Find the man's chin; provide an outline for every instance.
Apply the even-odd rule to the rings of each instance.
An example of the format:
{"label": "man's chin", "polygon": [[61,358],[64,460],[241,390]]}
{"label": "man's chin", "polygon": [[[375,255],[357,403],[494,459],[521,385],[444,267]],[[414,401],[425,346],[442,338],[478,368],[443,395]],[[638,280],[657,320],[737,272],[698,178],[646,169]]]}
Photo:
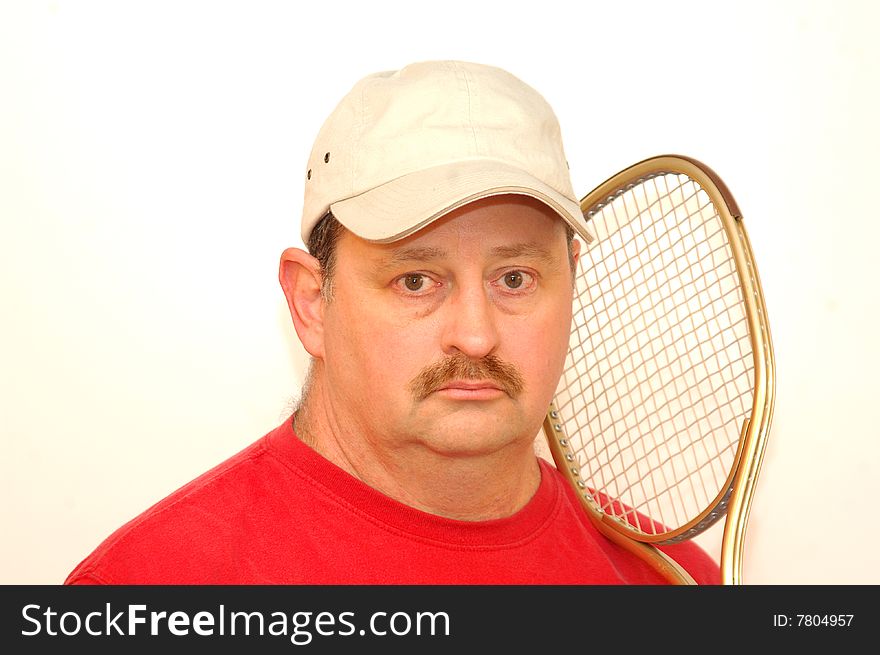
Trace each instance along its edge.
{"label": "man's chin", "polygon": [[424,429],[417,432],[417,439],[432,450],[440,454],[457,457],[488,455],[515,444],[529,445],[533,442],[543,416],[535,423],[538,427],[533,431],[520,413],[510,408],[506,411],[500,411],[497,405],[491,410],[486,406],[490,403],[451,403],[440,413],[431,412],[431,416],[425,417]]}

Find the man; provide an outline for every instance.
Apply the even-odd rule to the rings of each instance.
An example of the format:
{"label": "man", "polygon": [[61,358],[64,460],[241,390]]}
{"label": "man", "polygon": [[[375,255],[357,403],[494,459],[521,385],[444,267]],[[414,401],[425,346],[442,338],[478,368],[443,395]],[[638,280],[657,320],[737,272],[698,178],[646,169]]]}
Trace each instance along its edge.
{"label": "man", "polygon": [[[504,70],[461,62],[424,62],[362,79],[333,111],[318,135],[307,166],[301,235],[310,252],[290,247],[282,254],[279,275],[298,337],[313,359],[299,409],[290,419],[245,450],[171,495],[113,534],[69,576],[68,583],[435,583],[601,584],[664,582],[654,569],[596,532],[558,471],[535,455],[533,444],[562,371],[570,327],[574,269],[581,249],[593,240],[572,189],[558,124],[551,108],[538,93]],[[718,583],[718,568],[695,544],[666,548],[698,582]]]}

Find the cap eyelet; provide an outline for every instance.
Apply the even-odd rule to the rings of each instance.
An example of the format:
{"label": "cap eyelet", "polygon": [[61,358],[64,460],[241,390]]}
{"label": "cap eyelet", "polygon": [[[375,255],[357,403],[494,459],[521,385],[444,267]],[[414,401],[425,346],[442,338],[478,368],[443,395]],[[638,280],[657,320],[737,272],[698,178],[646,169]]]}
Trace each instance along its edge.
{"label": "cap eyelet", "polygon": [[325,163],[329,163],[330,155],[330,154],[331,153],[327,152],[324,157],[324,161]]}
{"label": "cap eyelet", "polygon": [[310,180],[311,178],[312,173],[311,169],[309,169],[307,175],[307,179]]}

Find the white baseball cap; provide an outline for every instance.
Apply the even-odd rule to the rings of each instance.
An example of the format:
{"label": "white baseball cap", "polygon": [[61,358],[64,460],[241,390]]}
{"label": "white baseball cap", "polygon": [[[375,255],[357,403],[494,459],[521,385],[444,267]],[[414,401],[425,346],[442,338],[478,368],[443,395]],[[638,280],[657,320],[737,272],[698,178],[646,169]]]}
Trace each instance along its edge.
{"label": "white baseball cap", "polygon": [[301,228],[302,241],[306,243],[315,224],[330,211],[349,230],[368,241],[391,242],[415,232],[458,207],[481,198],[503,194],[520,194],[534,197],[554,209],[588,244],[594,240],[573,191],[559,125],[553,110],[541,95],[510,73],[495,67],[458,61],[433,61],[412,64],[398,71],[377,73],[360,80],[335,108],[320,130],[309,158]]}

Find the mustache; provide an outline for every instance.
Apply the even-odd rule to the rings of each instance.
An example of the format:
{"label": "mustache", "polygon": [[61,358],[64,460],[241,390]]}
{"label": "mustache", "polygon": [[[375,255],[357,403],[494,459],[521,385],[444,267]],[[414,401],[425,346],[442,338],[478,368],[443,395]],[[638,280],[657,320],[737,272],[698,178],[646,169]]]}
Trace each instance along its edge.
{"label": "mustache", "polygon": [[488,355],[478,360],[471,359],[459,352],[427,366],[408,385],[411,392],[417,400],[422,400],[447,383],[456,380],[486,380],[494,383],[512,398],[516,398],[524,389],[524,378],[514,365],[504,362],[494,355]]}

